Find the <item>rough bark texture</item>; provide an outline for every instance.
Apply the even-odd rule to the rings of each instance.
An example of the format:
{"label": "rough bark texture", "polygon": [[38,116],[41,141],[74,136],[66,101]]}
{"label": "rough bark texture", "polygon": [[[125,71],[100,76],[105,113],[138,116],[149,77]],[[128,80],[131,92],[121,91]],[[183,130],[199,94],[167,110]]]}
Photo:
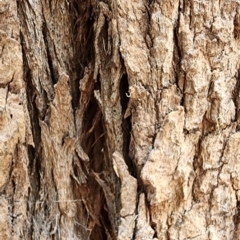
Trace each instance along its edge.
{"label": "rough bark texture", "polygon": [[239,96],[240,78],[240,2],[235,0],[218,1],[182,0],[108,0],[104,1],[86,0],[0,0],[0,157],[0,239],[61,239],[156,240],[211,239],[215,240],[240,239],[240,173],[240,100]]}

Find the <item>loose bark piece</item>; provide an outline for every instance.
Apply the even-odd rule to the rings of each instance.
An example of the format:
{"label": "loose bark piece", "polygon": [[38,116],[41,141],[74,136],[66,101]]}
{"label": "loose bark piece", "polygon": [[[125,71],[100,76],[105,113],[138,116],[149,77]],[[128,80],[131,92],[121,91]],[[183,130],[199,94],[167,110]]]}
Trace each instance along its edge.
{"label": "loose bark piece", "polygon": [[120,197],[121,201],[120,220],[121,222],[119,226],[118,233],[118,238],[119,240],[123,240],[132,239],[135,227],[136,213],[135,215],[137,200],[137,180],[129,174],[128,168],[122,156],[119,152],[115,151],[113,154],[113,165],[117,174],[121,180],[121,195]]}
{"label": "loose bark piece", "polygon": [[138,240],[151,240],[153,239],[154,231],[150,225],[150,217],[148,209],[147,209],[145,196],[144,194],[140,194],[139,199],[137,215],[136,234],[135,239]]}

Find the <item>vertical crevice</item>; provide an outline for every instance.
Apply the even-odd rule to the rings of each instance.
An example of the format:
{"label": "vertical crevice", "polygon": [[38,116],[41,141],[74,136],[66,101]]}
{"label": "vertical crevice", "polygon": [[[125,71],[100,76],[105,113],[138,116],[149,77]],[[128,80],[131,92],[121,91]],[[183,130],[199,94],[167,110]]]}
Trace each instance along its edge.
{"label": "vertical crevice", "polygon": [[[42,28],[43,39],[45,44],[46,53],[48,62],[49,72],[50,70],[50,76],[52,80],[53,85],[57,83],[59,77],[57,69],[54,67],[54,63],[53,62],[55,58],[54,53],[53,55],[54,49],[54,44],[50,41],[49,40],[49,35],[46,22],[44,20]],[[51,49],[53,50],[50,50]],[[56,63],[55,64],[56,66]]]}
{"label": "vertical crevice", "polygon": [[235,106],[235,122],[236,120],[238,124],[237,125],[237,131],[239,131],[240,130],[239,113],[240,108],[239,104],[240,98],[239,100],[240,86],[240,70],[238,70],[236,77],[236,84],[234,90],[232,94],[233,94],[233,99]]}
{"label": "vertical crevice", "polygon": [[[124,160],[125,158],[126,163],[131,174],[132,175],[136,177],[136,170],[133,162],[129,155],[129,151],[131,136],[132,125],[131,124],[131,114],[129,117],[125,118],[123,117],[122,122],[123,142],[123,149],[122,149]],[[123,74],[123,75],[120,81],[120,100],[122,108],[122,115],[124,116],[124,114],[128,106],[129,98],[127,96],[129,89],[128,77],[127,74]]]}
{"label": "vertical crevice", "polygon": [[237,201],[236,206],[236,212],[233,218],[233,221],[236,229],[238,229],[238,227],[240,223],[240,201]]}
{"label": "vertical crevice", "polygon": [[72,23],[71,27],[73,30],[73,35],[72,44],[74,53],[73,60],[73,64],[75,65],[76,77],[71,80],[72,104],[73,109],[76,110],[79,106],[80,93],[79,86],[79,81],[84,75],[85,68],[86,66],[90,68],[90,64],[94,58],[94,53],[93,44],[94,40],[93,27],[94,22],[92,6],[90,1],[83,1],[85,2],[73,0],[70,3],[69,11],[71,12],[71,17]]}
{"label": "vertical crevice", "polygon": [[238,40],[240,36],[239,32],[240,34],[240,16],[237,10],[235,17],[234,18],[234,31],[233,29],[234,38]]}
{"label": "vertical crevice", "polygon": [[73,15],[73,22],[76,24],[73,24],[74,34],[74,41],[73,43],[75,55],[75,61],[77,65],[77,72],[81,78],[84,72],[84,67],[90,65],[88,64],[94,61],[94,50],[93,46],[94,38],[94,30],[93,32],[94,26],[94,15],[92,6],[91,1],[83,1],[85,2],[72,0],[71,3],[71,10],[74,14]]}
{"label": "vertical crevice", "polygon": [[173,34],[174,45],[173,58],[173,65],[175,80],[178,91],[179,89],[179,94],[181,94],[181,106],[185,105],[184,104],[184,93],[183,95],[184,89],[185,79],[184,74],[181,70],[181,63],[182,57],[181,48],[179,44],[179,37],[178,33],[179,29],[180,26],[179,26],[181,6],[179,4],[179,13],[178,18],[176,21]]}
{"label": "vertical crevice", "polygon": [[31,226],[31,231],[30,229],[31,235],[34,231],[34,224],[33,224],[35,209],[35,203],[39,197],[40,183],[40,157],[39,155],[40,151],[41,133],[41,129],[39,125],[39,117],[38,110],[35,103],[36,98],[36,94],[34,92],[34,88],[32,84],[32,79],[31,72],[29,68],[25,51],[24,39],[21,33],[20,36],[22,49],[23,65],[23,78],[26,85],[27,109],[29,113],[30,119],[31,129],[33,137],[33,141],[35,146],[28,145],[27,150],[29,162],[29,176],[30,184],[28,204],[28,211],[31,216],[31,224],[28,225]]}
{"label": "vertical crevice", "polygon": [[[83,204],[78,206],[78,216],[85,216],[89,219],[86,223],[81,217],[77,221],[85,227],[84,231],[78,231],[80,237],[92,240],[98,239],[100,240],[107,239],[107,228],[112,237],[109,212],[107,208],[106,199],[104,192],[103,186],[96,180],[95,175],[102,179],[100,180],[108,184],[108,180],[104,179],[103,173],[108,172],[109,164],[108,154],[106,152],[106,139],[104,126],[102,117],[102,113],[98,103],[94,96],[94,90],[100,90],[101,85],[99,81],[93,83],[92,73],[91,75],[94,59],[94,16],[91,1],[76,1],[72,0],[70,8],[72,13],[74,37],[73,43],[74,49],[74,62],[78,78],[71,82],[73,101],[72,99],[74,111],[80,107],[82,119],[75,119],[75,122],[81,121],[80,145],[89,158],[89,162],[83,162],[82,160],[78,159],[86,176],[86,185],[79,185],[74,188],[75,198],[82,199]],[[79,91],[80,79],[85,82],[84,76],[88,72],[89,76],[85,87],[81,88],[82,92]],[[75,118],[79,117],[76,113]]]}
{"label": "vertical crevice", "polygon": [[[105,231],[106,227],[110,230],[111,226],[109,218],[109,213],[106,208],[106,196],[104,195],[103,188],[105,187],[99,185],[95,178],[95,174],[96,175],[102,178],[98,181],[104,181],[107,185],[108,181],[101,173],[108,172],[108,163],[106,149],[106,141],[105,137],[103,124],[102,119],[102,114],[100,110],[97,102],[94,97],[92,92],[89,103],[84,115],[83,122],[83,126],[84,132],[81,137],[81,144],[84,150],[89,157],[89,162],[87,168],[90,174],[86,173],[87,177],[87,194],[80,190],[83,198],[87,200],[87,211],[91,211],[90,216],[92,217],[91,221],[95,222],[94,221],[98,220],[99,224],[94,224],[89,239],[93,240],[97,239],[101,240],[106,239],[107,236]],[[95,220],[93,216],[97,216]]]}

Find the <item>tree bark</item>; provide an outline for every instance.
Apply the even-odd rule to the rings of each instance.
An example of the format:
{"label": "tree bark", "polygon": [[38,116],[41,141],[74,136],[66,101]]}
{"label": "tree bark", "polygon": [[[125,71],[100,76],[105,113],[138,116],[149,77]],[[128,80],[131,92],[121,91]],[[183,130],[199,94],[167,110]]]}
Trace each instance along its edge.
{"label": "tree bark", "polygon": [[240,239],[240,215],[239,211],[240,195],[240,131],[239,65],[240,53],[240,3],[235,0],[221,1],[179,0],[141,0],[137,1],[115,0],[98,1],[94,0],[0,0],[0,44],[1,48],[0,81],[0,239],[43,239],[142,240],[211,239],[215,240]]}

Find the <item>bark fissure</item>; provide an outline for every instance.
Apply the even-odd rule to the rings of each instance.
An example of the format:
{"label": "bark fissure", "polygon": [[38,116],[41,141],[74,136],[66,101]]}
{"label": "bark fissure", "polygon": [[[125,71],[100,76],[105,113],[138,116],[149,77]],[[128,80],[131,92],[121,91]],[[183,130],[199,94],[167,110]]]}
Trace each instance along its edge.
{"label": "bark fissure", "polygon": [[240,230],[239,217],[240,159],[239,104],[239,61],[240,57],[239,32],[239,2],[232,0],[227,1],[147,0],[134,1],[118,0],[114,1],[40,0],[31,1],[1,0],[0,5],[0,176],[1,199],[0,204],[0,239],[64,239],[115,240],[220,239],[238,239]]}
{"label": "bark fissure", "polygon": [[[46,50],[48,64],[53,85],[57,83],[58,79],[59,76],[57,75],[56,62],[54,65],[53,61],[55,61],[55,54],[50,53],[53,52],[55,52],[54,45],[53,46],[49,40],[50,36],[49,37],[47,26],[45,22],[43,22],[43,30],[42,28],[44,42]],[[55,64],[55,68],[54,66]],[[53,50],[50,50],[51,49]]]}

